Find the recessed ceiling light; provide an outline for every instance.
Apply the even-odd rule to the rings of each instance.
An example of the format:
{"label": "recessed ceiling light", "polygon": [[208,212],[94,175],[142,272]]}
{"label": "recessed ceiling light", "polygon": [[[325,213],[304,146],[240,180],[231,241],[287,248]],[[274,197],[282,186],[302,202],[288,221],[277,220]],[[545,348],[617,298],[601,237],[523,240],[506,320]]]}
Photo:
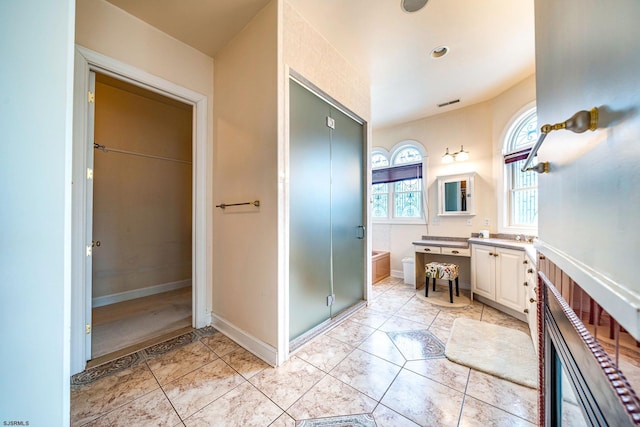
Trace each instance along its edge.
{"label": "recessed ceiling light", "polygon": [[401,0],[401,7],[403,11],[410,13],[416,12],[423,8],[426,4],[427,4],[428,0]]}
{"label": "recessed ceiling light", "polygon": [[435,59],[440,58],[444,56],[449,52],[449,48],[445,46],[441,46],[434,48],[431,52],[431,57]]}

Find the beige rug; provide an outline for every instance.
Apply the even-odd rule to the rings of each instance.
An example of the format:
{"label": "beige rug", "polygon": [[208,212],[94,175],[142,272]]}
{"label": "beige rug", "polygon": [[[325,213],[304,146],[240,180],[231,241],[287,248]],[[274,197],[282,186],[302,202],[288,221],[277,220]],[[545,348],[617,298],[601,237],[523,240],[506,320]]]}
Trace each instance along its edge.
{"label": "beige rug", "polygon": [[416,290],[416,296],[421,299],[432,304],[445,307],[454,308],[460,308],[468,306],[471,302],[469,297],[464,294],[463,290],[459,290],[460,296],[455,296],[455,283],[453,290],[453,303],[450,303],[448,285],[441,285],[437,284],[436,291],[432,291],[432,286],[429,290],[429,296],[425,298],[425,291],[424,286],[420,289]]}
{"label": "beige rug", "polygon": [[520,331],[484,322],[463,318],[457,318],[454,322],[445,350],[446,357],[453,362],[532,388],[537,388],[538,360],[530,336]]}

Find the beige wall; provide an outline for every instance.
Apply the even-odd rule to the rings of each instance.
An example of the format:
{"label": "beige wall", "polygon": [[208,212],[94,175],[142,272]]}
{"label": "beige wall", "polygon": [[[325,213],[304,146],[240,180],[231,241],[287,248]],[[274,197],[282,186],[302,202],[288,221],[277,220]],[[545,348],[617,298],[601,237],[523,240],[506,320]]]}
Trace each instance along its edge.
{"label": "beige wall", "polygon": [[260,200],[261,207],[234,207],[214,210],[213,311],[214,315],[259,340],[275,348],[277,344],[277,313],[278,221],[277,150],[278,145],[277,54],[277,2],[273,1],[265,7],[215,58],[215,79],[216,94],[214,115],[215,137],[213,172],[214,176],[214,204]]}
{"label": "beige wall", "polygon": [[[100,297],[143,288],[191,279],[191,240],[192,166],[188,164],[94,150],[93,237],[101,242],[101,246],[93,249],[93,298]],[[146,92],[132,93],[127,86],[113,87],[108,82],[96,84],[95,123],[95,141],[110,148],[171,158],[192,162],[192,107]]]}
{"label": "beige wall", "polygon": [[80,45],[145,71],[209,97],[209,109],[212,105],[213,83],[212,79],[213,69],[213,59],[206,55],[166,34],[104,0],[82,0],[76,2],[76,43]]}
{"label": "beige wall", "polygon": [[[578,283],[635,338],[640,340],[640,284],[635,266],[640,245],[638,218],[640,210],[640,114],[640,91],[638,83],[640,72],[640,28],[637,24],[640,13],[640,3],[635,0],[621,0],[612,8],[602,2],[573,0],[564,2],[537,0],[536,5],[536,49],[538,113],[539,123],[556,123],[567,119],[577,112],[597,106],[601,111],[598,131],[579,134],[563,131],[550,133],[539,151],[539,161],[550,161],[550,173],[539,176],[540,200],[539,206],[540,250]],[[582,13],[574,14],[579,7]]]}
{"label": "beige wall", "polygon": [[[427,152],[426,167],[426,182],[428,197],[429,224],[373,224],[373,241],[374,249],[391,251],[391,268],[397,275],[402,273],[402,258],[413,255],[412,241],[417,240],[423,235],[459,237],[469,237],[472,232],[488,228],[493,232],[498,232],[498,183],[501,179],[501,168],[495,166],[496,160],[500,162],[504,130],[515,113],[535,98],[535,79],[531,76],[493,99],[488,101],[434,116],[386,128],[373,129],[373,146],[383,147],[389,150],[395,145],[405,140],[414,140],[420,142]],[[438,217],[438,203],[437,176],[475,172],[475,217]],[[461,163],[443,164],[441,159],[447,147],[452,152],[460,150],[461,144],[470,154],[470,160]],[[471,220],[471,225],[467,225],[467,220]]]}
{"label": "beige wall", "polygon": [[370,118],[370,86],[369,81],[331,46],[290,4],[285,1],[283,13],[284,20],[283,49],[283,59],[285,64],[318,87],[327,94],[357,114],[368,122]]}

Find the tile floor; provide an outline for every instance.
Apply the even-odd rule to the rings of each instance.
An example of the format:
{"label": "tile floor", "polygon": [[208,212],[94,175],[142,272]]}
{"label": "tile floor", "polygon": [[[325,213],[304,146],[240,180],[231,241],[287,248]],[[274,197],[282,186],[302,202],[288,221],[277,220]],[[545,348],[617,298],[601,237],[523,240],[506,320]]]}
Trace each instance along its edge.
{"label": "tile floor", "polygon": [[145,351],[130,356],[136,361],[132,366],[72,387],[71,400],[71,419],[74,426],[158,425],[180,426],[294,426],[302,420],[356,414],[372,414],[378,426],[532,426],[537,421],[537,391],[526,388],[448,361],[442,354],[453,320],[462,316],[515,328],[528,332],[526,324],[479,303],[460,310],[431,305],[396,278],[389,278],[373,286],[373,297],[369,307],[362,309],[336,327],[301,347],[282,367],[270,367],[221,334],[209,328],[209,333],[192,333],[190,339],[176,349],[166,352]]}

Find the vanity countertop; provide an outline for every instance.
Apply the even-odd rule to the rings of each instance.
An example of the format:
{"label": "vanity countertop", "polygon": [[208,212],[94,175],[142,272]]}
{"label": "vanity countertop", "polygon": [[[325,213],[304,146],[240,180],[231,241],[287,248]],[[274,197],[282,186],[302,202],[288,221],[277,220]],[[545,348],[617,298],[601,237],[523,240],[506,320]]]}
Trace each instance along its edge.
{"label": "vanity countertop", "polygon": [[422,246],[439,246],[443,247],[464,248],[469,248],[469,243],[465,240],[434,240],[422,239],[424,240],[413,241],[412,244]]}
{"label": "vanity countertop", "polygon": [[508,239],[490,238],[485,238],[473,237],[468,239],[470,244],[478,244],[505,248],[525,251],[529,257],[535,263],[537,259],[537,252],[532,243],[525,242]]}

